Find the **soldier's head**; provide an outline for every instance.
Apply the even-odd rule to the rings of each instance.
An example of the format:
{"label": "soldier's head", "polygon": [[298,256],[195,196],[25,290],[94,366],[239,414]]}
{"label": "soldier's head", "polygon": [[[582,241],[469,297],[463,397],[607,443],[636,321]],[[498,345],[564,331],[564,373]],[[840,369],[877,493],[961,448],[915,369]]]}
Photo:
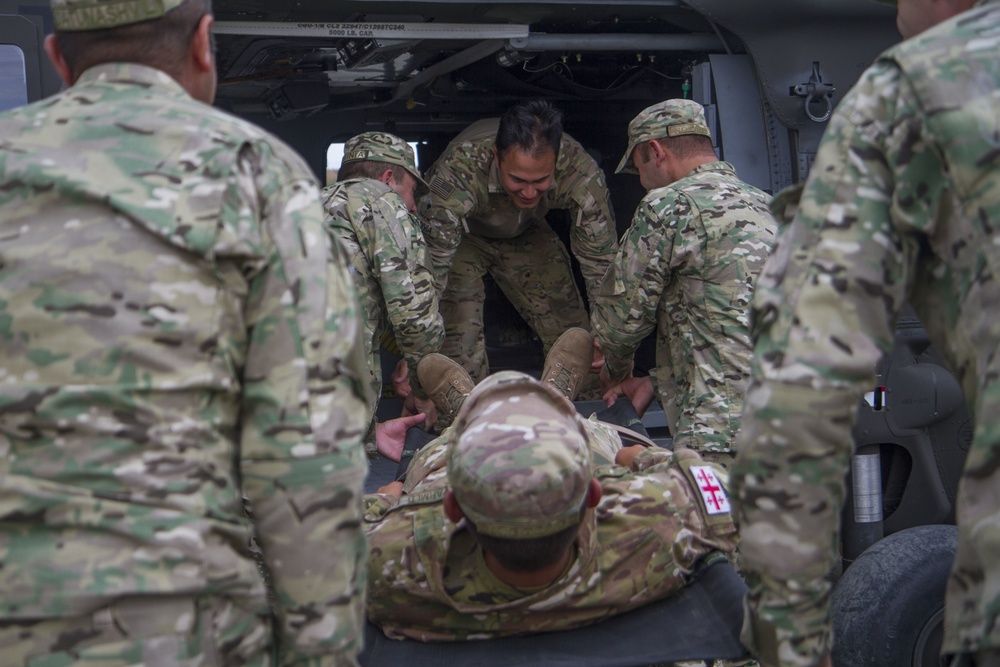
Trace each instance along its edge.
{"label": "soldier's head", "polygon": [[877,0],[882,3],[897,5],[897,27],[902,36],[906,39],[913,37],[930,28],[960,13],[972,8],[977,0]]}
{"label": "soldier's head", "polygon": [[51,0],[55,32],[46,39],[45,48],[57,71],[67,84],[72,84],[87,68],[107,62],[130,62],[157,68],[177,80],[193,97],[207,103],[214,101],[217,83],[212,28],[213,21],[211,0]]}
{"label": "soldier's head", "polygon": [[562,114],[547,101],[535,100],[517,104],[506,111],[500,120],[493,152],[502,185],[510,198],[519,208],[533,208],[537,206],[545,192],[551,187],[562,136]]}
{"label": "soldier's head", "polygon": [[469,395],[455,420],[457,439],[448,454],[447,468],[450,490],[445,498],[445,512],[456,523],[464,517],[486,555],[488,565],[493,558],[505,571],[522,573],[539,571],[567,559],[587,508],[595,507],[601,496],[600,484],[593,479],[588,439],[572,404],[557,390],[521,373],[504,372],[491,375]]}
{"label": "soldier's head", "polygon": [[706,122],[703,106],[693,101],[682,99],[670,99],[646,108],[631,121],[628,127],[629,144],[615,172],[639,174],[642,185],[647,189],[662,187],[685,176],[697,164],[717,159],[712,144],[710,131]]}
{"label": "soldier's head", "polygon": [[417,168],[413,149],[406,141],[392,134],[384,132],[365,132],[352,138],[345,144],[343,161],[337,175],[337,182],[357,178],[370,178],[383,182],[400,195],[411,214],[416,208],[415,199],[428,191],[428,187]]}

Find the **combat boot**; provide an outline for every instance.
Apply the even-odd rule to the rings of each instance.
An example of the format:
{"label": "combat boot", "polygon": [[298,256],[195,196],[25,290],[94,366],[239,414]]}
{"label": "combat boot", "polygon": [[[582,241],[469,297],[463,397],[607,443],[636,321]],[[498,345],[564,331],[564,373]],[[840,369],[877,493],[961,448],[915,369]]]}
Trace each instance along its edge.
{"label": "combat boot", "polygon": [[435,405],[437,415],[434,426],[440,432],[451,424],[468,395],[475,387],[474,381],[462,366],[446,356],[438,353],[431,353],[421,359],[417,367],[417,377],[423,389]]}
{"label": "combat boot", "polygon": [[593,338],[589,332],[581,328],[570,328],[560,336],[547,354],[540,381],[552,385],[561,391],[570,401],[574,401],[581,384],[589,374],[593,359],[594,345]]}

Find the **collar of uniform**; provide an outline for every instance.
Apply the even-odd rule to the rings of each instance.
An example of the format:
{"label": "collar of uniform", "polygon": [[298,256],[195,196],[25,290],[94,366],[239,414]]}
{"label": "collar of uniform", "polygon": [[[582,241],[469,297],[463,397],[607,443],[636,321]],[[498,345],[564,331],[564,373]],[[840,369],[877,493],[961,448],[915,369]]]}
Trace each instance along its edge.
{"label": "collar of uniform", "polygon": [[78,79],[74,86],[81,85],[107,83],[129,84],[147,88],[157,88],[166,89],[179,94],[188,95],[178,82],[163,71],[140,64],[124,62],[115,62],[96,65],[87,69]]}
{"label": "collar of uniform", "polygon": [[[572,591],[581,587],[592,588],[596,580],[590,577],[580,579],[580,574],[588,569],[592,560],[597,557],[597,522],[595,510],[588,510],[581,526],[574,557],[563,572],[550,584],[527,590],[522,589],[524,596],[505,602],[501,602],[491,605],[491,611],[498,611],[521,608],[537,596],[550,597],[553,591]],[[483,604],[476,602],[461,602],[455,599],[444,585],[444,568],[447,561],[447,552],[459,530],[465,530],[464,523],[459,527],[455,527],[446,540],[445,547],[430,557],[428,552],[422,552],[422,562],[425,567],[428,582],[435,586],[438,592],[449,600],[450,606],[459,612],[471,614],[483,612]]]}
{"label": "collar of uniform", "polygon": [[711,161],[700,165],[691,171],[688,176],[705,172],[726,172],[735,176],[735,169],[733,165],[724,161]]}
{"label": "collar of uniform", "polygon": [[491,194],[500,194],[505,192],[500,179],[497,161],[491,152],[489,156],[490,163],[488,179],[488,192]]}

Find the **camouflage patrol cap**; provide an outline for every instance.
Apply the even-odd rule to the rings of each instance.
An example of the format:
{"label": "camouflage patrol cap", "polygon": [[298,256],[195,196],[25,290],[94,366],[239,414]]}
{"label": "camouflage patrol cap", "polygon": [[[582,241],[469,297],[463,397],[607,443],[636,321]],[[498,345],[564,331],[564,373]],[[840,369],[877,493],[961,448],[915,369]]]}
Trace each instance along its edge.
{"label": "camouflage patrol cap", "polygon": [[415,154],[411,146],[401,138],[387,132],[365,132],[352,138],[345,144],[342,164],[358,161],[373,161],[384,162],[401,166],[409,172],[417,181],[417,191],[418,195],[425,193],[430,190],[416,166]]}
{"label": "camouflage patrol cap", "polygon": [[635,147],[641,143],[660,138],[687,135],[699,135],[711,137],[702,105],[691,100],[681,99],[670,99],[648,107],[638,114],[630,123],[628,127],[629,145],[617,168],[615,173],[638,173],[632,160],[632,154]]}
{"label": "camouflage patrol cap", "polygon": [[56,30],[65,32],[107,29],[157,19],[163,16],[169,11],[182,4],[185,0],[50,0]]}
{"label": "camouflage patrol cap", "polygon": [[449,484],[462,511],[481,534],[510,539],[529,539],[551,535],[579,523],[592,476],[590,452],[587,437],[571,403],[556,390],[522,373],[506,371],[489,376],[467,398],[455,421],[458,437],[449,451],[447,468]]}

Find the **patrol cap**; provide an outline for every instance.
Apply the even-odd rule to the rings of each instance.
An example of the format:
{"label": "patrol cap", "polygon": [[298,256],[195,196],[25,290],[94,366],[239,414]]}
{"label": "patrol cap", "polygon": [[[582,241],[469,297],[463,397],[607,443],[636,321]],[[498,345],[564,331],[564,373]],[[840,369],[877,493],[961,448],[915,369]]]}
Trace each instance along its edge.
{"label": "patrol cap", "polygon": [[407,170],[417,181],[417,195],[427,192],[429,188],[416,167],[415,155],[411,146],[400,138],[392,134],[384,132],[365,132],[352,138],[345,144],[342,164],[359,161],[373,161],[384,162],[400,166]]}
{"label": "patrol cap", "polygon": [[617,168],[615,173],[638,173],[632,160],[632,152],[637,145],[653,139],[686,135],[699,135],[711,137],[702,105],[691,100],[681,99],[670,99],[648,107],[638,114],[630,123],[628,127],[629,145]]}
{"label": "patrol cap", "polygon": [[592,476],[590,452],[587,437],[572,405],[557,389],[545,385],[522,373],[506,371],[489,376],[466,399],[455,421],[458,436],[448,453],[447,466],[449,485],[463,514],[474,523],[479,533],[506,539],[529,539],[551,535],[580,523]]}
{"label": "patrol cap", "polygon": [[185,0],[51,0],[51,5],[55,27],[59,31],[82,31],[108,29],[161,18],[169,11],[182,4]]}

